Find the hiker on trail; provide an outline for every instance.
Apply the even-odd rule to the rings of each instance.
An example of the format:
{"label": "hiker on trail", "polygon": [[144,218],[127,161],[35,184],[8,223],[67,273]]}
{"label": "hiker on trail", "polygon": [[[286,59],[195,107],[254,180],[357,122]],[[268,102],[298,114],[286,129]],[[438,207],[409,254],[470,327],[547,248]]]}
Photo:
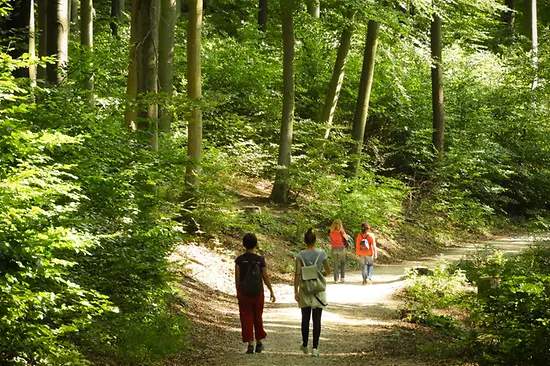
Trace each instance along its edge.
{"label": "hiker on trail", "polygon": [[[248,343],[246,354],[261,353],[264,348],[262,341],[267,335],[263,327],[264,292],[263,285],[265,283],[270,292],[270,299],[273,303],[276,300],[268,274],[265,258],[255,253],[255,249],[257,246],[257,239],[254,234],[248,233],[243,238],[243,245],[246,249],[245,253],[236,258],[235,263],[235,282],[238,301],[242,333],[242,341]],[[254,348],[254,334],[255,333],[256,345]]]}
{"label": "hiker on trail", "polygon": [[377,259],[377,247],[375,237],[368,222],[363,222],[361,228],[361,233],[356,238],[356,254],[362,267],[363,286],[367,283],[372,283],[372,275],[374,264],[374,259]]}
{"label": "hiker on trail", "polygon": [[344,283],[345,281],[346,259],[346,241],[347,235],[343,227],[341,220],[335,220],[332,224],[330,229],[331,245],[332,259],[334,272],[334,284],[339,282]]}
{"label": "hiker on trail", "polygon": [[295,295],[295,299],[301,309],[302,317],[301,325],[302,343],[300,347],[304,354],[309,354],[308,346],[310,318],[313,318],[313,341],[311,355],[318,357],[319,353],[318,349],[321,330],[321,318],[323,308],[327,305],[325,292],[326,284],[325,276],[329,275],[331,269],[327,259],[327,255],[323,249],[316,248],[316,235],[310,227],[304,236],[304,241],[307,249],[300,251],[296,257],[296,265],[294,285]]}

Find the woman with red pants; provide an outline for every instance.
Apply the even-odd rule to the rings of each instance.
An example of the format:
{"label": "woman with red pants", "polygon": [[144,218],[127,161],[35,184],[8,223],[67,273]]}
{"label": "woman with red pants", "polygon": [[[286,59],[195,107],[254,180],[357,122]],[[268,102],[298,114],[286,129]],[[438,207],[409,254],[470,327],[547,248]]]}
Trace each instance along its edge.
{"label": "woman with red pants", "polygon": [[[255,253],[255,249],[257,246],[257,239],[255,235],[248,233],[243,238],[243,246],[247,249],[245,253],[236,258],[235,263],[235,282],[238,301],[242,332],[242,341],[248,343],[246,354],[260,353],[264,347],[262,341],[267,335],[263,327],[263,320],[264,298],[263,283],[267,286],[270,292],[270,300],[275,303],[275,297],[268,274],[265,258]],[[254,334],[256,341],[256,347],[254,347]]]}

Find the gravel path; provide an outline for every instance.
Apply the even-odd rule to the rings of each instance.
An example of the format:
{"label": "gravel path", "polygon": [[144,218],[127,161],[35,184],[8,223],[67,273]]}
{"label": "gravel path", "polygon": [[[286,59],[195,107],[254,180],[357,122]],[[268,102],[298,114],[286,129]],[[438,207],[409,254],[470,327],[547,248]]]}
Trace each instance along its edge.
{"label": "gravel path", "polygon": [[[300,331],[300,311],[293,297],[293,287],[289,284],[278,284],[274,286],[277,302],[273,304],[265,302],[264,323],[268,336],[265,342],[266,348],[262,354],[244,355],[246,347],[240,342],[240,326],[236,301],[233,294],[212,288],[194,280],[195,276],[186,277],[182,284],[189,297],[185,306],[194,324],[192,342],[196,348],[189,359],[173,359],[171,365],[327,365],[446,365],[434,357],[430,358],[416,354],[417,345],[435,336],[428,330],[399,320],[397,309],[402,303],[392,295],[405,285],[404,274],[406,269],[416,265],[433,266],[441,259],[458,259],[475,248],[473,244],[462,247],[445,249],[440,256],[418,261],[375,267],[372,285],[362,285],[360,272],[347,273],[345,284],[334,284],[330,281],[327,287],[327,298],[330,305],[323,311],[321,336],[319,349],[322,354],[319,358],[303,355],[299,348],[301,340]],[[531,239],[521,238],[501,238],[489,243],[505,251],[517,251],[531,243]]]}

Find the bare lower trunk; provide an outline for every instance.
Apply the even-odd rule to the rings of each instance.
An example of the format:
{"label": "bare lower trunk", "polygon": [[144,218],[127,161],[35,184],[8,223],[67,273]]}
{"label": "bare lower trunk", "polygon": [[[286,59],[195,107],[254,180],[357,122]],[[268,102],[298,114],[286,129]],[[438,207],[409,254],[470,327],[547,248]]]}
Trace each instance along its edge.
{"label": "bare lower trunk", "polygon": [[444,104],[443,81],[442,54],[442,20],[440,16],[435,13],[431,26],[431,52],[433,63],[431,72],[432,84],[432,99],[433,121],[433,128],[432,143],[438,157],[438,160],[442,160],[444,151]]}
{"label": "bare lower trunk", "polygon": [[61,84],[64,78],[64,70],[68,61],[68,37],[69,27],[68,0],[47,0],[48,17],[47,18],[48,39],[47,44],[47,52],[48,56],[52,56],[56,55],[56,63],[47,65],[47,79],[52,83]]}
{"label": "bare lower trunk", "polygon": [[274,202],[283,203],[287,202],[289,187],[288,178],[289,174],[288,170],[291,163],[291,152],[293,133],[293,121],[295,104],[294,85],[294,44],[293,21],[293,4],[292,0],[281,0],[282,16],[283,48],[283,104],[280,141],[279,147],[278,168],[273,189],[271,194],[271,198]]}
{"label": "bare lower trunk", "polygon": [[[202,96],[201,73],[201,35],[203,4],[203,0],[189,0],[189,11],[188,34],[187,52],[188,66],[188,97],[192,103],[197,103]],[[202,152],[202,112],[200,106],[196,105],[192,108],[189,120],[188,133],[188,155],[192,162],[187,167],[186,178],[186,182],[192,186],[198,186],[198,177]]]}
{"label": "bare lower trunk", "polygon": [[354,117],[352,133],[352,138],[354,141],[351,151],[350,150],[352,160],[350,161],[349,170],[351,175],[357,175],[360,164],[360,155],[362,150],[371,92],[373,80],[376,54],[379,30],[379,23],[373,20],[369,20],[368,25],[366,42],[365,46],[361,79]]}
{"label": "bare lower trunk", "polygon": [[259,0],[258,19],[258,24],[261,31],[265,32],[267,29],[267,18],[268,4],[268,0]]}
{"label": "bare lower trunk", "polygon": [[532,87],[534,90],[538,85],[538,79],[537,75],[538,63],[538,43],[537,10],[537,4],[536,0],[524,0],[524,9],[523,13],[524,17],[524,34],[529,40],[530,51],[532,52],[532,57],[533,67],[535,71],[535,76],[533,80]]}
{"label": "bare lower trunk", "polygon": [[154,152],[158,150],[158,137],[157,133],[158,121],[158,105],[154,102],[152,102],[147,98],[158,92],[158,59],[157,55],[158,45],[158,28],[160,4],[159,0],[137,0],[137,42],[139,46],[136,53],[137,69],[137,91],[139,106],[137,124],[137,128],[141,139],[149,141]]}
{"label": "bare lower trunk", "polygon": [[110,14],[112,19],[110,25],[112,32],[113,36],[118,37],[118,28],[119,24],[121,24],[123,20],[124,0],[111,0],[111,12]]}
{"label": "bare lower trunk", "polygon": [[136,59],[137,41],[137,0],[132,0],[131,22],[130,39],[130,58],[128,70],[127,95],[127,103],[125,111],[125,126],[133,130],[136,130],[137,110],[135,103],[137,95],[137,63]]}
{"label": "bare lower trunk", "polygon": [[352,35],[353,35],[353,20],[355,11],[353,11],[348,14],[349,23],[345,28],[342,33],[335,63],[330,83],[329,84],[321,119],[321,123],[326,123],[327,127],[324,138],[328,139],[330,132],[334,115],[344,78],[346,63],[350,48]]}
{"label": "bare lower trunk", "polygon": [[[93,0],[81,0],[81,12],[80,35],[81,45],[84,51],[90,53],[93,51]],[[93,74],[91,70],[94,66],[90,62],[87,66],[88,70],[85,77],[85,89],[89,90],[93,90]]]}
{"label": "bare lower trunk", "polygon": [[320,18],[320,0],[307,0],[307,8],[308,12],[312,17],[316,18]]}
{"label": "bare lower trunk", "polygon": [[[177,5],[176,0],[161,0],[161,19],[159,27],[159,81],[160,91],[166,94],[167,100],[166,105],[170,105],[173,93],[174,45],[174,36],[175,24],[177,13]],[[159,112],[160,118],[159,127],[160,131],[170,131],[171,117],[169,109],[161,107]]]}
{"label": "bare lower trunk", "polygon": [[[30,5],[29,28],[29,54],[31,59],[34,59],[36,56],[36,36],[35,21],[34,0],[30,0]],[[29,66],[29,75],[31,87],[35,87],[37,78],[37,65],[35,64]]]}

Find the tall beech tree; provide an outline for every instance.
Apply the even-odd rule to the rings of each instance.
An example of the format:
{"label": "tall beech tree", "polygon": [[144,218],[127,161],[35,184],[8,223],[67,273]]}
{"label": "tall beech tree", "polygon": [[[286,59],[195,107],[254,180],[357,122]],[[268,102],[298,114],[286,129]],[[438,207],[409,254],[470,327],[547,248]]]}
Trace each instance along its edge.
{"label": "tall beech tree", "polygon": [[[175,25],[177,14],[177,0],[161,0],[161,14],[159,28],[159,83],[160,91],[166,94],[170,102],[173,92],[174,49],[174,37]],[[159,110],[159,118],[160,116],[159,129],[162,131],[170,131],[171,115],[162,106]]]}
{"label": "tall beech tree", "polygon": [[268,0],[259,0],[258,13],[258,25],[260,30],[264,32],[267,30],[267,25],[268,5]]}
{"label": "tall beech tree", "polygon": [[201,72],[201,34],[203,10],[203,0],[189,0],[188,40],[187,45],[187,60],[188,64],[187,68],[188,86],[187,84],[188,98],[193,104],[189,120],[188,129],[188,155],[192,162],[187,166],[186,177],[186,182],[192,186],[198,186],[198,175],[200,168],[200,164],[202,153],[202,111],[198,104],[202,95]]}
{"label": "tall beech tree", "polygon": [[111,0],[111,12],[110,10],[111,20],[110,25],[113,36],[118,37],[118,28],[119,24],[121,24],[123,20],[123,12],[125,4],[124,0]]}
{"label": "tall beech tree", "polygon": [[[81,15],[80,24],[80,37],[81,45],[84,50],[89,53],[93,51],[93,0],[81,0],[81,6],[80,11]],[[89,70],[86,72],[85,81],[85,88],[88,90],[93,90],[93,74],[91,70],[92,66],[93,65],[89,64],[87,66]]]}
{"label": "tall beech tree", "polygon": [[432,102],[433,124],[432,143],[439,160],[443,159],[444,147],[444,129],[445,125],[444,118],[444,102],[443,79],[442,56],[442,19],[440,15],[434,13],[431,24],[431,30],[430,34],[432,65],[431,70],[432,92]]}
{"label": "tall beech tree", "polygon": [[515,19],[515,9],[516,11],[515,4],[515,0],[505,0],[505,6],[509,9],[505,10],[503,17],[503,21],[511,27],[514,25]]}
{"label": "tall beech tree", "polygon": [[288,178],[289,174],[288,170],[291,163],[291,152],[293,133],[293,126],[295,102],[294,71],[294,57],[295,51],[294,46],[293,11],[293,0],[281,0],[282,29],[283,39],[283,101],[281,131],[279,148],[278,165],[278,169],[271,195],[271,199],[275,202],[280,203],[286,203],[289,189]]}
{"label": "tall beech tree", "polygon": [[[523,16],[524,20],[523,22],[524,34],[529,40],[529,48],[532,53],[532,59],[533,67],[536,73],[538,66],[538,45],[537,8],[537,4],[536,0],[524,0],[523,5]],[[538,86],[538,79],[535,74],[532,85],[533,90]]]}
{"label": "tall beech tree", "polygon": [[48,12],[47,21],[47,56],[56,56],[56,62],[47,66],[47,78],[49,82],[60,85],[64,78],[64,69],[68,62],[68,47],[69,25],[69,9],[68,0],[47,0],[46,8]]}
{"label": "tall beech tree", "polygon": [[339,96],[343,83],[345,71],[345,68],[350,49],[354,26],[353,22],[356,11],[349,10],[347,16],[348,21],[342,33],[337,53],[337,56],[328,89],[321,117],[321,122],[326,124],[327,126],[324,138],[328,139],[332,125],[333,117],[338,101]]}
{"label": "tall beech tree", "polygon": [[157,133],[158,121],[158,105],[150,100],[150,95],[158,93],[158,30],[159,20],[160,0],[137,0],[137,4],[136,13],[131,15],[136,17],[136,41],[137,45],[136,50],[137,90],[138,113],[136,126],[141,139],[145,141],[150,141],[151,146],[154,151],[158,150],[158,137]]}
{"label": "tall beech tree", "polygon": [[125,110],[124,121],[126,127],[133,130],[136,128],[137,112],[136,106],[135,104],[137,96],[137,62],[136,58],[137,48],[137,27],[138,29],[137,20],[137,6],[138,0],[131,0],[131,9],[130,42],[130,49],[127,84],[127,90],[126,94],[127,102]]}
{"label": "tall beech tree", "polygon": [[353,145],[350,151],[349,171],[350,175],[357,175],[360,164],[360,155],[362,150],[371,92],[374,74],[375,62],[379,31],[379,23],[374,20],[369,20],[367,30],[366,42],[364,52],[363,63],[358,96],[355,111],[352,132]]}
{"label": "tall beech tree", "polygon": [[307,0],[307,10],[310,15],[315,18],[320,18],[320,0]]}
{"label": "tall beech tree", "polygon": [[[36,35],[35,12],[35,0],[30,0],[29,15],[29,43],[28,47],[29,51],[30,58],[36,58]],[[34,87],[36,86],[37,74],[37,65],[35,64],[29,66],[29,75],[31,86]]]}

